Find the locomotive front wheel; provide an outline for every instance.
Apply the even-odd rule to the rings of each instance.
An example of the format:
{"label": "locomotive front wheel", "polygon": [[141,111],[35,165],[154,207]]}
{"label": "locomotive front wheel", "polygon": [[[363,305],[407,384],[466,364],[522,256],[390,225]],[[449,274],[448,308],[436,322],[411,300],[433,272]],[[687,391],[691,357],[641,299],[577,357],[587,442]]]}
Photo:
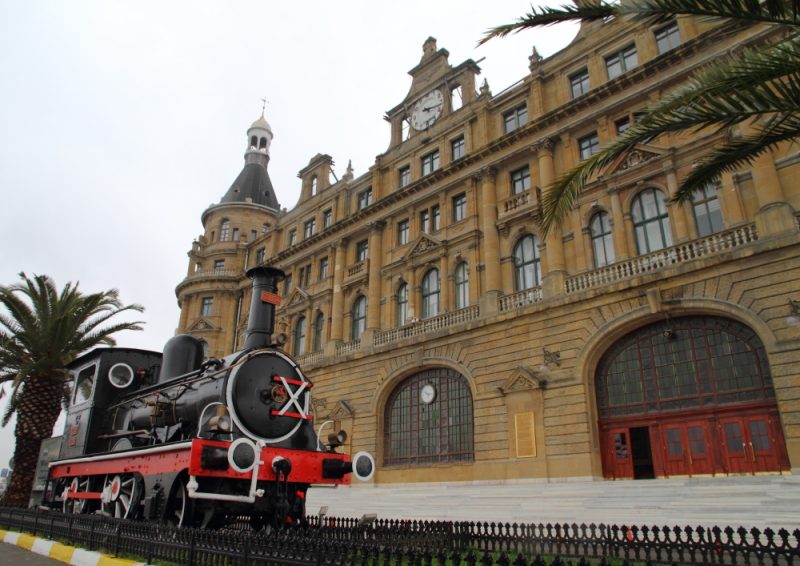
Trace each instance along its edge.
{"label": "locomotive front wheel", "polygon": [[143,495],[143,488],[141,479],[135,474],[120,474],[106,477],[104,488],[104,500],[102,506],[103,512],[115,518],[135,518]]}
{"label": "locomotive front wheel", "polygon": [[182,474],[176,478],[168,500],[165,515],[165,521],[168,525],[177,527],[194,526],[193,516],[194,514],[194,501],[189,498],[187,488],[187,478]]}
{"label": "locomotive front wheel", "polygon": [[[62,510],[66,514],[81,514],[89,511],[91,500],[83,498],[68,498],[66,492],[64,494]],[[68,486],[68,491],[79,493],[89,491],[90,481],[90,477],[74,477]]]}

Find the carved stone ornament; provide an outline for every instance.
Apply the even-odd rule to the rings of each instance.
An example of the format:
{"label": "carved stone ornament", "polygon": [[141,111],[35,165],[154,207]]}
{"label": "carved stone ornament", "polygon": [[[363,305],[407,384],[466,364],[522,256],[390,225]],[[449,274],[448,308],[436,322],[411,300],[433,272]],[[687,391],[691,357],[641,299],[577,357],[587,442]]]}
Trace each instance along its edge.
{"label": "carved stone ornament", "polygon": [[216,330],[216,327],[206,320],[201,318],[194,323],[188,330],[191,332],[198,332]]}
{"label": "carved stone ornament", "polygon": [[789,298],[789,303],[791,314],[792,315],[796,316],[800,316],[800,300],[797,300]]}
{"label": "carved stone ornament", "polygon": [[409,255],[411,257],[421,255],[439,246],[439,243],[428,237],[424,235],[419,238],[419,239],[415,246],[412,249]]}
{"label": "carved stone ornament", "polygon": [[342,420],[354,417],[354,412],[352,408],[346,400],[340,400],[332,410],[330,413],[329,418],[335,420]]}
{"label": "carved stone ornament", "polygon": [[504,395],[515,392],[539,389],[545,389],[547,382],[539,376],[539,374],[526,366],[519,366],[514,369],[509,377],[499,389],[502,395]]}
{"label": "carved stone ornament", "polygon": [[543,349],[544,360],[545,364],[549,365],[553,364],[560,367],[561,363],[560,358],[560,352],[557,351],[553,352],[549,351],[545,346]]}
{"label": "carved stone ornament", "polygon": [[312,404],[313,410],[315,415],[322,415],[326,414],[326,409],[327,403],[325,399],[314,397],[312,400]]}

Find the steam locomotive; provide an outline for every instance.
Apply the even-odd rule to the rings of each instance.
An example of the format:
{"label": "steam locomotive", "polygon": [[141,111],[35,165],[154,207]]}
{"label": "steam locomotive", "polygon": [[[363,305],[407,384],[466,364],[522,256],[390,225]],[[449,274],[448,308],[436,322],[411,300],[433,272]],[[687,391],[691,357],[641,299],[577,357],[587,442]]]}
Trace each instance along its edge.
{"label": "steam locomotive", "polygon": [[74,361],[70,368],[75,378],[59,458],[51,463],[43,504],[70,513],[97,512],[115,517],[157,520],[179,526],[219,527],[236,517],[247,516],[255,528],[305,520],[305,498],[309,486],[349,484],[351,473],[361,480],[371,479],[375,466],[372,456],[363,451],[351,458],[335,450],[347,439],[345,431],[333,432],[324,444],[315,428],[311,402],[312,385],[294,360],[271,342],[278,296],[277,285],[284,277],[283,271],[269,267],[256,267],[246,272],[253,282],[250,314],[243,349],[222,359],[203,359],[202,342],[188,335],[178,335],[167,341],[163,354],[126,348],[98,348]]}

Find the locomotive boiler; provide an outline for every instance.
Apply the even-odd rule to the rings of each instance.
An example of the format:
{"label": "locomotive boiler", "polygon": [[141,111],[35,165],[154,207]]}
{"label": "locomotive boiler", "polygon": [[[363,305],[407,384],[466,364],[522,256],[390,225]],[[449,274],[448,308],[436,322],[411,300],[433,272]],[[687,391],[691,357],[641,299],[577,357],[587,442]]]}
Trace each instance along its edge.
{"label": "locomotive boiler", "polygon": [[116,517],[159,520],[181,526],[221,526],[235,517],[248,516],[255,527],[305,520],[305,497],[309,486],[349,484],[351,474],[364,481],[374,474],[374,459],[363,451],[352,458],[335,450],[347,438],[344,431],[330,435],[325,443],[317,435],[311,401],[313,385],[292,358],[271,342],[278,296],[277,285],[285,277],[281,270],[259,266],[247,272],[253,281],[251,306],[243,349],[224,358],[204,360],[202,342],[188,335],[179,335],[167,341],[163,354],[124,348],[100,348],[81,357],[70,366],[75,379],[59,459],[51,463],[45,503],[72,513],[98,512]]}

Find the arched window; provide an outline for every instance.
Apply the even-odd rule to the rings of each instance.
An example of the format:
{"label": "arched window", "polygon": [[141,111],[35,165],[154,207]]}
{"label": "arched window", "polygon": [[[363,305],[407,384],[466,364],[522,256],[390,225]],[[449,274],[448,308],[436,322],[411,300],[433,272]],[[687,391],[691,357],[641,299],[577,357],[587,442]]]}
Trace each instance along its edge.
{"label": "arched window", "polygon": [[294,329],[293,346],[293,355],[298,356],[305,353],[306,323],[306,316],[301,316],[297,321]]}
{"label": "arched window", "polygon": [[317,352],[323,350],[323,339],[324,319],[324,315],[322,312],[318,312],[314,320],[313,325],[313,351]]}
{"label": "arched window", "polygon": [[694,192],[691,197],[694,215],[698,232],[698,236],[704,237],[720,231],[724,228],[723,223],[717,185],[713,183],[709,183]]}
{"label": "arched window", "polygon": [[250,139],[250,147],[252,148],[256,148],[257,146],[258,140],[257,136],[252,136]]}
{"label": "arched window", "polygon": [[611,228],[609,214],[604,211],[599,211],[592,216],[589,225],[592,244],[594,264],[596,268],[602,267],[610,264],[614,262],[615,258]]}
{"label": "arched window", "polygon": [[397,325],[402,326],[408,322],[408,287],[407,283],[403,283],[398,287],[396,297],[397,310],[396,313]]}
{"label": "arched window", "polygon": [[352,308],[352,325],[351,340],[357,340],[362,336],[366,328],[366,320],[367,300],[365,296],[361,295],[355,301]]}
{"label": "arched window", "polygon": [[229,239],[230,229],[230,223],[228,219],[223,219],[220,226],[220,242],[224,242]]}
{"label": "arched window", "polygon": [[262,137],[261,139],[260,137],[259,149],[265,149],[267,145],[267,139],[266,137]]}
{"label": "arched window", "polygon": [[718,405],[775,398],[765,350],[758,336],[749,328],[735,321],[717,317],[697,316],[674,319],[653,324],[632,332],[617,342],[603,357],[596,375],[596,392],[601,418],[709,408]]}
{"label": "arched window", "polygon": [[539,241],[537,237],[532,235],[526,235],[517,242],[513,252],[515,268],[515,278],[516,290],[519,291],[539,286],[541,281],[541,265],[539,251]]}
{"label": "arched window", "polygon": [[389,397],[384,414],[384,465],[420,465],[447,462],[473,461],[473,414],[471,390],[463,376],[451,369],[435,368],[423,371],[410,377],[399,384]]}
{"label": "arched window", "polygon": [[672,245],[671,234],[663,192],[654,188],[650,188],[639,193],[632,202],[632,213],[638,254],[645,254],[654,252]]}
{"label": "arched window", "polygon": [[468,267],[466,262],[462,261],[457,266],[455,272],[455,289],[456,309],[462,309],[469,305],[469,290]]}
{"label": "arched window", "polygon": [[440,289],[439,270],[434,268],[428,271],[423,278],[421,294],[422,302],[422,307],[421,314],[423,319],[438,315],[439,313],[439,299]]}

